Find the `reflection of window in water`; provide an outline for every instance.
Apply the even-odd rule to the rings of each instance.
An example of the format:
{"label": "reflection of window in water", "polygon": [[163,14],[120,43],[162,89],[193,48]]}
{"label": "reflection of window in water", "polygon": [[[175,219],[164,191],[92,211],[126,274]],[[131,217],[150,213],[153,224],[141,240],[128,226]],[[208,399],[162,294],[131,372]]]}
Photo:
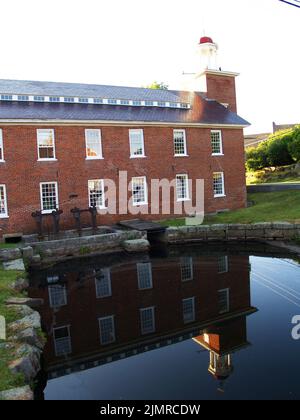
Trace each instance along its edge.
{"label": "reflection of window in water", "polygon": [[107,268],[103,269],[99,270],[101,271],[97,271],[95,279],[96,289],[96,294],[97,298],[101,298],[108,297],[112,295],[111,282],[111,275],[110,268]]}
{"label": "reflection of window in water", "polygon": [[193,280],[193,261],[192,257],[182,257],[180,261],[181,267],[181,280],[184,282]]}
{"label": "reflection of window in water", "polygon": [[51,276],[47,276],[47,282],[48,284],[55,283],[59,282],[59,277],[58,275],[55,275]]}
{"label": "reflection of window in water", "polygon": [[148,262],[146,263],[137,263],[138,287],[142,290],[145,289],[150,289],[153,287],[152,284],[152,264]]}
{"label": "reflection of window in water", "polygon": [[153,307],[148,307],[150,308],[146,308],[140,309],[140,313],[141,329],[142,334],[149,334],[155,332],[155,308]]}
{"label": "reflection of window in water", "polygon": [[184,323],[189,323],[195,321],[195,297],[191,297],[193,298],[184,299],[182,300],[183,314],[183,319]]}
{"label": "reflection of window in water", "polygon": [[115,333],[114,316],[108,316],[99,319],[100,336],[100,340],[103,345],[112,343],[116,341]]}
{"label": "reflection of window in water", "polygon": [[50,307],[54,308],[61,307],[67,305],[67,296],[66,289],[65,285],[64,285],[54,284],[56,285],[52,285],[48,286],[49,297]]}
{"label": "reflection of window in water", "polygon": [[230,308],[229,299],[229,289],[218,290],[218,304],[219,312],[220,314],[228,312]]}
{"label": "reflection of window in water", "polygon": [[59,356],[68,354],[72,353],[71,339],[70,332],[70,326],[63,326],[65,327],[54,328],[53,333],[54,338],[55,352],[56,356]]}
{"label": "reflection of window in water", "polygon": [[226,273],[229,271],[228,260],[228,256],[222,256],[218,257],[218,272],[219,274]]}

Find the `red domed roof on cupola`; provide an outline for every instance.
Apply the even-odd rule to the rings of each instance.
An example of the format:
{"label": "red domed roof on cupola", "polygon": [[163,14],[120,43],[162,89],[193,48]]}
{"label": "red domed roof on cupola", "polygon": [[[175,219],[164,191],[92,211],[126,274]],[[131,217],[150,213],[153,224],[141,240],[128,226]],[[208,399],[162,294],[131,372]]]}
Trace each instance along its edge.
{"label": "red domed roof on cupola", "polygon": [[204,37],[201,37],[199,44],[212,43],[213,43],[213,42],[212,38],[206,36],[202,36]]}

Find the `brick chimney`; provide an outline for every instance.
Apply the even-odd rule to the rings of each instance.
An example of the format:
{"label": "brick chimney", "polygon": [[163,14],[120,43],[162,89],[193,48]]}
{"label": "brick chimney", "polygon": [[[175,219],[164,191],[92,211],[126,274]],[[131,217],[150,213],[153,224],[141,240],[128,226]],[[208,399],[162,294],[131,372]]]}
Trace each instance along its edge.
{"label": "brick chimney", "polygon": [[227,72],[219,70],[211,70],[207,69],[202,73],[200,77],[204,79],[204,84],[202,85],[204,88],[204,92],[209,99],[213,99],[227,106],[233,112],[237,113],[236,89],[235,82],[235,78],[239,73]]}
{"label": "brick chimney", "polygon": [[218,64],[218,45],[213,41],[211,37],[202,36],[198,45],[198,54],[200,58],[200,64],[199,62],[200,72],[195,77],[198,81],[197,85],[200,87],[201,91],[206,93],[208,99],[213,99],[229,107],[230,111],[237,112],[235,78],[238,74],[237,73],[222,71]]}

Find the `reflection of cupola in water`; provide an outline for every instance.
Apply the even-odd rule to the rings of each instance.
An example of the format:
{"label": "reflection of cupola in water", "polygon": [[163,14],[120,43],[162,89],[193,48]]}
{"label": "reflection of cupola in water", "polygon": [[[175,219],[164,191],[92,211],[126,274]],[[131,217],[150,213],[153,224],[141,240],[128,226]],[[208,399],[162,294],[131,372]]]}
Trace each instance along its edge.
{"label": "reflection of cupola in water", "polygon": [[233,363],[233,358],[232,354],[250,345],[247,340],[247,334],[246,317],[244,316],[237,319],[224,322],[209,328],[201,335],[193,339],[197,343],[209,351],[210,355],[208,371],[219,381],[224,381],[234,372]]}

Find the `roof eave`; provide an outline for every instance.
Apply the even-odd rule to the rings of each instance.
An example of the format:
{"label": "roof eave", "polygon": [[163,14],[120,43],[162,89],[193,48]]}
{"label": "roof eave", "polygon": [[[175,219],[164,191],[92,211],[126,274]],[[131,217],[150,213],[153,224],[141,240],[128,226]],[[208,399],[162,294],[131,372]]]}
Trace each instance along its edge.
{"label": "roof eave", "polygon": [[217,128],[223,128],[242,129],[250,126],[251,124],[245,121],[244,123],[238,124],[233,124],[219,123],[209,122],[205,123],[197,122],[172,122],[150,121],[144,121],[100,120],[76,120],[54,119],[0,119],[0,124],[3,125],[74,125],[87,125],[98,125],[109,126],[113,125],[124,126],[170,126],[191,127],[208,128],[212,127]]}

